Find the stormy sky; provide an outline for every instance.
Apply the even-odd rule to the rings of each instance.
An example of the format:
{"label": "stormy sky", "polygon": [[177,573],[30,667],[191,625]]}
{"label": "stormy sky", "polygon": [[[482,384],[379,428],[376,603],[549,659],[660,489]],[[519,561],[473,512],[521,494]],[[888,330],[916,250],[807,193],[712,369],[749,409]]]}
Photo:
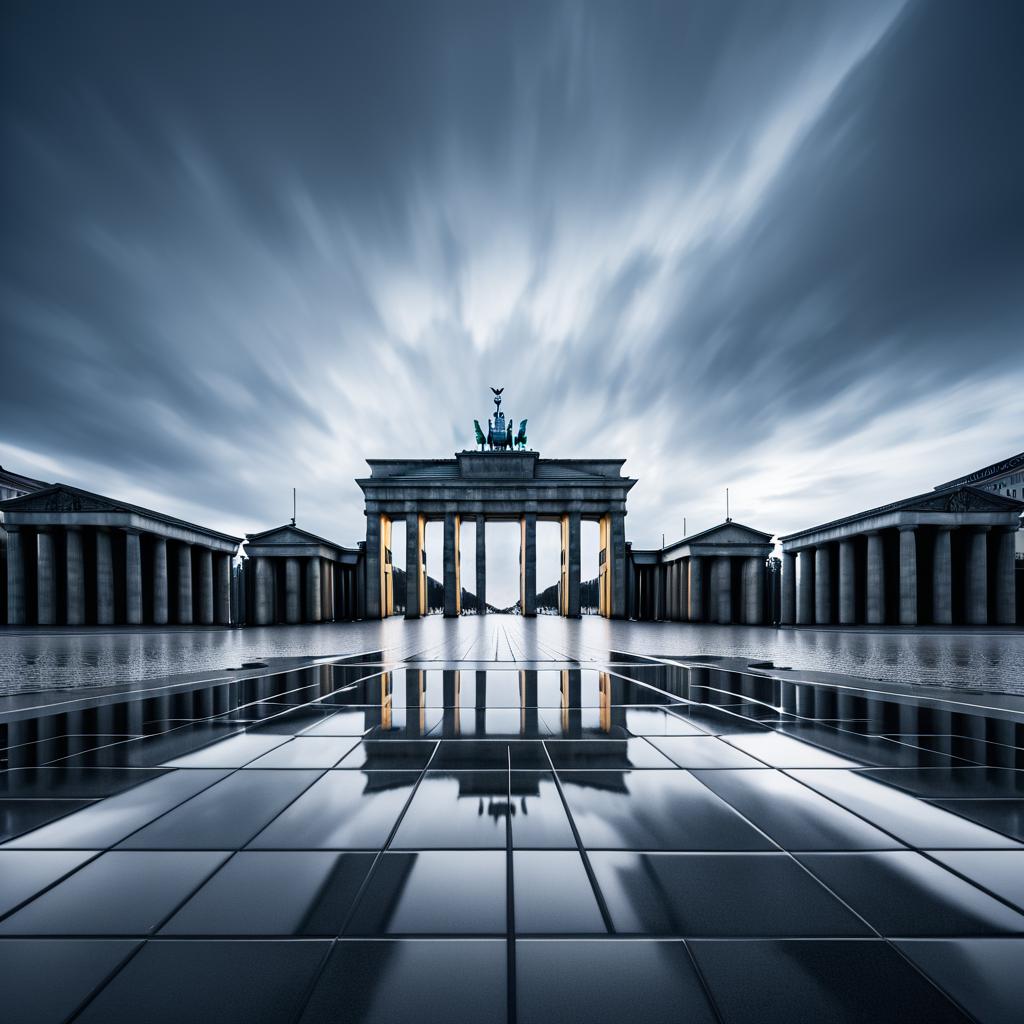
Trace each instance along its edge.
{"label": "stormy sky", "polygon": [[361,495],[353,483],[369,457],[443,457],[473,444],[472,421],[491,411],[489,385],[504,386],[507,412],[529,420],[530,443],[544,455],[626,457],[633,489],[626,536],[642,547],[720,522],[728,485],[734,518],[779,534],[925,489],[1024,448],[1024,77],[1022,5],[1010,2],[738,2],[440,3],[29,3],[5,2],[0,15],[0,127],[2,147],[0,463],[17,471],[110,494],[243,535],[286,521],[296,485],[301,526],[351,545],[364,534]]}

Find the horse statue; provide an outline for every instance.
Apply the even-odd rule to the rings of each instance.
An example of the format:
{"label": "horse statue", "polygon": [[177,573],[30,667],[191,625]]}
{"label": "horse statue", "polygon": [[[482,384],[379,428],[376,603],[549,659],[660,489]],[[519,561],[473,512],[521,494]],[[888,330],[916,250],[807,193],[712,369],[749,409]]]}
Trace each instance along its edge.
{"label": "horse statue", "polygon": [[487,441],[478,420],[474,419],[474,426],[476,443],[480,445],[481,452],[483,451]]}
{"label": "horse statue", "polygon": [[520,420],[519,430],[515,438],[515,448],[518,450],[525,450],[527,443],[527,437],[526,433],[527,419]]}

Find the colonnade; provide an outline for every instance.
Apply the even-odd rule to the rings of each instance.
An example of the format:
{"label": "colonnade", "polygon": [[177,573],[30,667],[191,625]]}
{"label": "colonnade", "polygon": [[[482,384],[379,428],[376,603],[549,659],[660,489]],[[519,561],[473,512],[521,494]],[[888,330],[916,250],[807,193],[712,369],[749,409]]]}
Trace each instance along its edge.
{"label": "colonnade", "polygon": [[262,555],[250,557],[245,564],[246,602],[250,613],[246,618],[255,625],[313,623],[352,619],[356,617],[356,573],[354,567],[317,555],[301,557],[292,555],[279,557]]}
{"label": "colonnade", "polygon": [[427,521],[443,521],[443,564],[444,616],[453,617],[462,614],[461,527],[466,520],[475,523],[476,569],[476,593],[479,613],[486,612],[486,525],[488,521],[518,521],[520,532],[519,580],[521,614],[535,617],[537,609],[536,533],[538,520],[559,522],[561,531],[561,552],[559,578],[559,610],[563,616],[577,618],[581,613],[581,534],[583,518],[597,519],[600,529],[599,573],[599,610],[606,617],[625,616],[626,547],[623,511],[588,517],[576,510],[556,514],[527,511],[516,517],[449,510],[439,515],[406,508],[403,512],[367,514],[366,568],[368,593],[379,595],[380,617],[394,614],[394,588],[391,555],[392,521],[404,519],[406,526],[406,575],[405,618],[418,618],[427,611],[427,582],[425,536]]}
{"label": "colonnade", "polygon": [[953,526],[907,524],[853,534],[831,541],[811,545],[785,542],[782,560],[782,624],[819,625],[1013,624],[1015,620],[1015,528],[980,525]]}
{"label": "colonnade", "polygon": [[231,622],[231,553],[133,528],[69,524],[28,526],[6,523],[6,619],[10,625],[52,625],[227,624]]}
{"label": "colonnade", "polygon": [[766,558],[760,555],[694,555],[656,564],[636,566],[636,602],[634,613],[638,619],[759,625],[767,621],[766,590]]}

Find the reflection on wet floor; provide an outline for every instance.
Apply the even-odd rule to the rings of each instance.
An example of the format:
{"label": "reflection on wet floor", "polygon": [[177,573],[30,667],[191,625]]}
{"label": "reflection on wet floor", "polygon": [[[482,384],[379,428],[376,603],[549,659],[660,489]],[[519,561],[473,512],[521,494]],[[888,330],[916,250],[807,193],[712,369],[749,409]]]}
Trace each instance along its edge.
{"label": "reflection on wet floor", "polygon": [[1020,1008],[1024,931],[1024,716],[942,696],[932,699],[616,657],[600,668],[568,663],[514,669],[351,661],[256,678],[110,697],[0,722],[5,762],[0,777],[0,968],[6,1021],[461,1021],[632,1021],[1010,1020]]}

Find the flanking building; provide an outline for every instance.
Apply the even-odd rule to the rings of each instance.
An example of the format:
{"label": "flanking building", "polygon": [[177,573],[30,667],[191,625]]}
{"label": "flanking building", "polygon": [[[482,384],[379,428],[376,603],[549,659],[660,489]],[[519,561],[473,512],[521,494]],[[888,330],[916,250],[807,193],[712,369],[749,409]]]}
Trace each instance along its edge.
{"label": "flanking building", "polygon": [[183,624],[224,625],[231,623],[231,564],[241,539],[119,500],[57,482],[0,502],[5,538],[5,576],[3,622],[18,626]]}
{"label": "flanking building", "polygon": [[782,623],[801,625],[915,625],[927,624],[1008,625],[1016,622],[1015,547],[1024,502],[999,492],[955,482],[946,486],[782,537]]}
{"label": "flanking building", "polygon": [[768,567],[768,559],[773,549],[773,535],[730,520],[658,549],[631,549],[630,613],[633,619],[759,625],[772,622]]}
{"label": "flanking building", "polygon": [[249,625],[313,623],[355,619],[360,617],[361,588],[358,583],[362,564],[361,548],[349,548],[310,533],[291,523],[246,537],[241,578],[239,620]]}

